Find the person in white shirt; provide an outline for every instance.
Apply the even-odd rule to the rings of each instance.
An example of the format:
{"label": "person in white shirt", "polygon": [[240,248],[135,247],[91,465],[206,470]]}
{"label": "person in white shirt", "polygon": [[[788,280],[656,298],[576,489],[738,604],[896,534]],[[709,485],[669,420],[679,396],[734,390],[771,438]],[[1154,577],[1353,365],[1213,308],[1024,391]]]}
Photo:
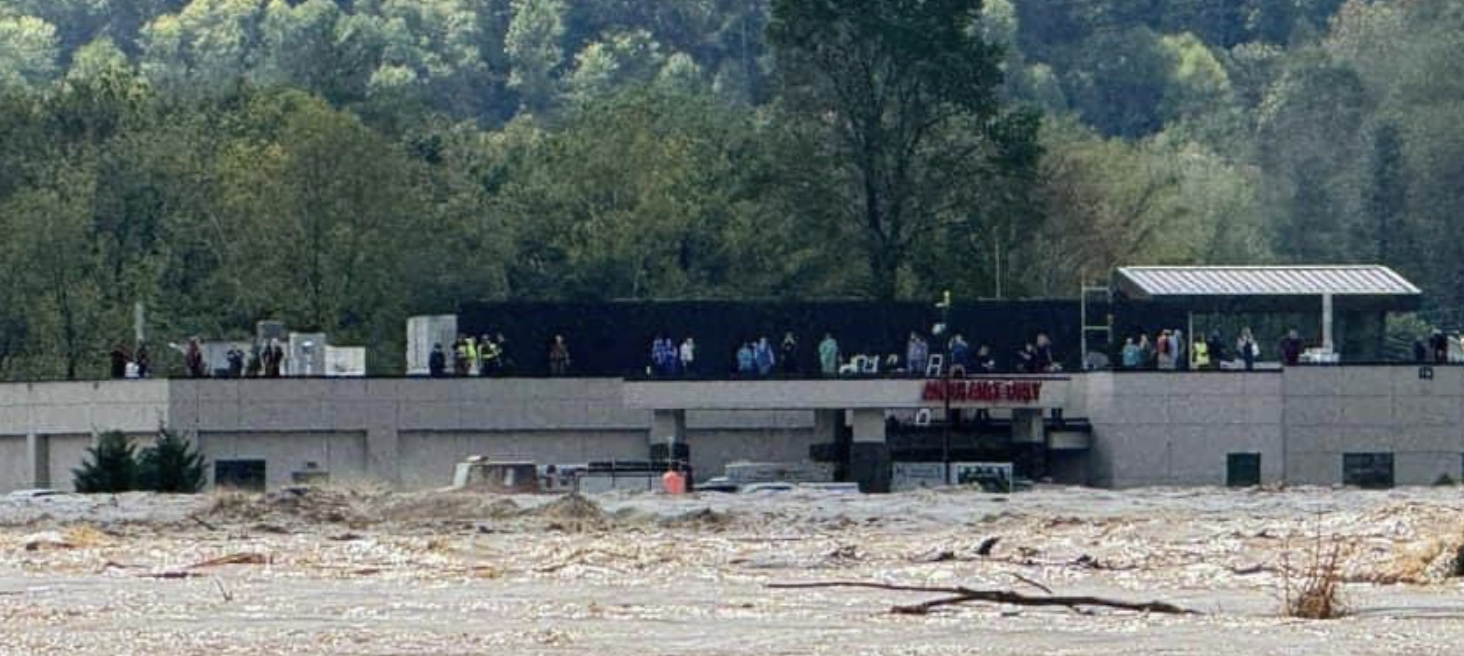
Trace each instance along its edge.
{"label": "person in white shirt", "polygon": [[688,376],[692,374],[695,360],[695,344],[693,338],[687,337],[681,344],[679,348],[679,354],[680,370],[682,374]]}

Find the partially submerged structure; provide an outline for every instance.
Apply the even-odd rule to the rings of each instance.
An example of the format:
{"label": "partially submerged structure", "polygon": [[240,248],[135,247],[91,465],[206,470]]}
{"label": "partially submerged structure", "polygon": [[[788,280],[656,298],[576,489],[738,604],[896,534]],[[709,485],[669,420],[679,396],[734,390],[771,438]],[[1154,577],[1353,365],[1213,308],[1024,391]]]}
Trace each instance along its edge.
{"label": "partially submerged structure", "polygon": [[[516,485],[534,465],[609,475],[612,483],[630,477],[622,463],[652,463],[634,479],[653,487],[655,462],[688,462],[700,481],[715,477],[732,461],[824,463],[837,478],[872,492],[964,480],[1016,477],[1096,486],[1302,484],[1414,485],[1464,477],[1464,367],[1369,363],[1231,372],[1079,371],[1039,375],[995,374],[963,378],[920,373],[734,380],[718,375],[668,379],[601,375],[579,378],[171,380],[0,384],[0,491],[45,487],[67,488],[94,435],[115,429],[147,440],[162,423],[191,437],[208,460],[212,483],[260,487],[290,485],[300,471],[333,481],[372,480],[415,489],[448,486],[459,463],[475,454],[511,464]],[[1192,335],[1205,332],[1204,322],[1246,313],[1310,314],[1318,319],[1312,343],[1336,344],[1336,324],[1418,307],[1419,290],[1381,266],[1379,267],[1137,268],[1118,271],[1113,324],[1149,318],[1166,328],[1181,320]],[[418,352],[453,333],[445,317],[418,325]],[[907,304],[896,308],[913,322],[930,320],[930,309]],[[870,338],[910,331],[884,316]],[[1061,319],[1062,305],[1038,304],[1041,317]],[[850,305],[840,320],[856,326],[859,308]],[[968,308],[971,317],[1002,308]]]}

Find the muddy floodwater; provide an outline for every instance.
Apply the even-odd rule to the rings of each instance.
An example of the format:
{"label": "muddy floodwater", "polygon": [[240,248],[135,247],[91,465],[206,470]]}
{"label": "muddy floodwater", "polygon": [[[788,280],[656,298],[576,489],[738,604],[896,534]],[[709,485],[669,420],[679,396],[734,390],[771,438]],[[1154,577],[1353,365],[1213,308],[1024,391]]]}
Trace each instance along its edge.
{"label": "muddy floodwater", "polygon": [[[784,493],[667,497],[515,497],[325,489],[257,495],[0,498],[0,655],[227,654],[571,654],[586,656],[669,654],[919,654],[1197,654],[1464,654],[1463,493],[1459,487],[1375,492],[1308,489],[1281,491],[1159,490],[1123,492],[1052,488],[1001,497],[956,490],[875,496]],[[1196,611],[1192,616],[1107,609],[964,604],[916,615],[891,613],[892,607],[929,601],[942,595],[867,589],[774,589],[769,584],[837,581],[1008,590],[1026,595],[1090,595],[1125,601],[1163,601]],[[1288,572],[1300,573],[1319,543],[1341,551],[1345,618],[1321,621],[1281,617]]]}

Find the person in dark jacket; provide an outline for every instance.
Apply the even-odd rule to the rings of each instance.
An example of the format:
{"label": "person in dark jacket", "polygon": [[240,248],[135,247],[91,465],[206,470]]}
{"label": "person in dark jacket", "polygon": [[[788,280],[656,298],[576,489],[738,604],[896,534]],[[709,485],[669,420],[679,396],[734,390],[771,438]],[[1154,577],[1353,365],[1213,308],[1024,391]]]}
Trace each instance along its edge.
{"label": "person in dark jacket", "polygon": [[1222,364],[1226,359],[1226,353],[1223,340],[1221,334],[1218,330],[1214,330],[1210,334],[1207,340],[1206,345],[1212,369],[1218,369],[1222,368]]}
{"label": "person in dark jacket", "polygon": [[1045,373],[1053,370],[1055,364],[1050,339],[1046,333],[1039,332],[1036,337],[1035,352],[1033,367],[1033,373]]}
{"label": "person in dark jacket", "polygon": [[243,378],[245,362],[245,354],[236,346],[231,346],[226,355],[228,365],[229,377],[234,379]]}
{"label": "person in dark jacket", "polygon": [[992,354],[990,347],[984,343],[979,346],[975,360],[975,365],[979,374],[993,374],[997,372],[997,363],[996,359]]}
{"label": "person in dark jacket", "polygon": [[185,360],[186,368],[190,377],[195,378],[204,378],[206,374],[200,337],[192,337],[189,342],[185,354]]}
{"label": "person in dark jacket", "polygon": [[779,363],[781,367],[782,373],[788,376],[795,376],[798,372],[798,341],[795,335],[791,332],[786,332],[780,346]]}
{"label": "person in dark jacket", "polygon": [[266,378],[281,378],[284,356],[284,351],[278,339],[272,339],[265,349],[263,362],[264,366],[264,374]]}
{"label": "person in dark jacket", "polygon": [[1036,346],[1029,342],[1020,349],[1015,354],[1012,365],[1016,373],[1034,373],[1036,364]]}
{"label": "person in dark jacket", "polygon": [[548,358],[551,376],[562,376],[567,375],[571,362],[570,353],[565,338],[561,335],[555,335],[549,349]]}
{"label": "person in dark jacket", "polygon": [[130,358],[124,346],[119,344],[109,353],[110,361],[110,370],[112,379],[122,379],[126,377],[128,363],[130,362]]}
{"label": "person in dark jacket", "polygon": [[434,378],[440,378],[445,377],[446,371],[446,356],[440,343],[436,343],[429,357],[429,375]]}
{"label": "person in dark jacket", "polygon": [[1302,342],[1296,330],[1292,329],[1282,341],[1280,348],[1285,366],[1295,366],[1299,364],[1303,346]]}
{"label": "person in dark jacket", "polygon": [[139,344],[134,356],[134,360],[138,378],[148,378],[150,374],[150,358],[146,344]]}
{"label": "person in dark jacket", "polygon": [[1435,329],[1432,333],[1429,340],[1429,346],[1434,362],[1442,364],[1448,362],[1448,337],[1440,330]]}
{"label": "person in dark jacket", "polygon": [[1412,349],[1414,361],[1418,363],[1426,363],[1428,359],[1428,349],[1423,339],[1418,339],[1414,341]]}

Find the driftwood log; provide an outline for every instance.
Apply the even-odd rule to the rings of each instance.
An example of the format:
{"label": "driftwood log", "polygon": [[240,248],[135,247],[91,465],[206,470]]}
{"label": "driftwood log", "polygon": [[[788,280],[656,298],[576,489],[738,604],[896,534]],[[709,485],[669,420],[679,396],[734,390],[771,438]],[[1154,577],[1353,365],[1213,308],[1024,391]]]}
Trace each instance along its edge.
{"label": "driftwood log", "polygon": [[1063,607],[1077,611],[1087,608],[1107,608],[1145,613],[1192,615],[1200,613],[1169,603],[1156,601],[1134,602],[1090,596],[1070,596],[1060,595],[1032,596],[1009,590],[983,590],[957,586],[953,587],[910,586],[868,582],[832,581],[826,582],[770,584],[769,589],[812,589],[845,588],[870,589],[904,592],[915,592],[947,595],[938,599],[911,605],[897,605],[891,608],[891,613],[924,615],[936,608],[971,603],[990,603],[1022,606]]}

